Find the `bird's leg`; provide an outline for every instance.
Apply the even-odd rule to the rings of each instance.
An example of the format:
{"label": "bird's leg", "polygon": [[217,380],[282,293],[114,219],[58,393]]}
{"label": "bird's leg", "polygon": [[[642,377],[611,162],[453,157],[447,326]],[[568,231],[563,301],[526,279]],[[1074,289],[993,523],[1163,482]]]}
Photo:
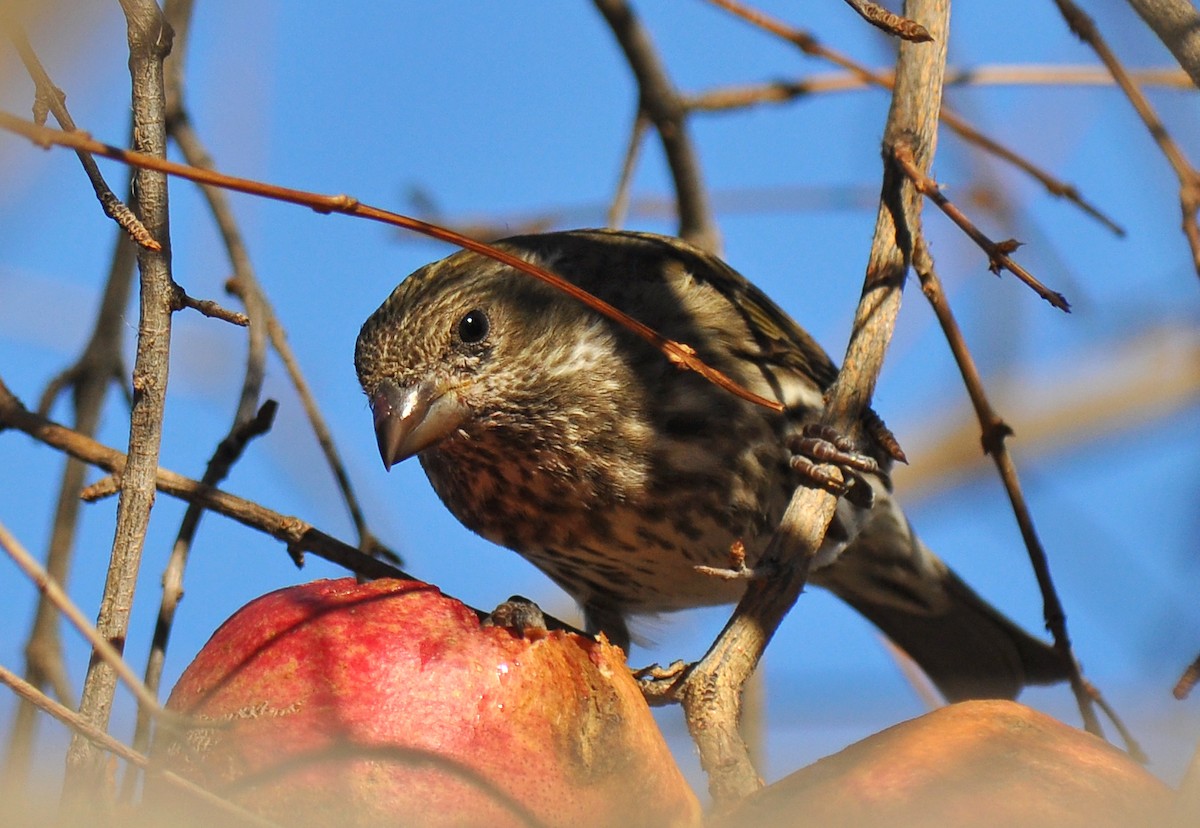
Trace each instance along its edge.
{"label": "bird's leg", "polygon": [[623,612],[611,602],[611,598],[604,602],[594,601],[583,601],[582,606],[587,634],[596,635],[603,632],[610,643],[619,647],[628,655],[631,637]]}
{"label": "bird's leg", "polygon": [[632,672],[647,703],[651,706],[662,706],[678,702],[677,692],[693,666],[681,660],[677,660],[666,667],[655,664]]}
{"label": "bird's leg", "polygon": [[800,434],[789,437],[786,445],[793,454],[790,462],[791,468],[809,483],[846,498],[857,506],[868,508],[872,505],[874,496],[870,484],[863,478],[863,474],[883,475],[882,471],[874,458],[855,450],[854,444],[842,434],[824,424],[809,424],[804,426]]}

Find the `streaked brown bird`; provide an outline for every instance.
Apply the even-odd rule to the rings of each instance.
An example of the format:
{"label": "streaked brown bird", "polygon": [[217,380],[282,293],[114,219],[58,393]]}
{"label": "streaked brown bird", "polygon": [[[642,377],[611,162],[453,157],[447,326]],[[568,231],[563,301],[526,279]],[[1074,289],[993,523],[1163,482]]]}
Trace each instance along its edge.
{"label": "streaked brown bird", "polygon": [[[469,529],[528,558],[581,604],[589,629],[628,647],[628,616],[735,602],[745,585],[698,572],[695,566],[728,567],[732,544],[742,541],[750,567],[762,553],[807,463],[794,450],[820,416],[836,367],[816,342],[761,291],[719,259],[678,239],[626,231],[580,230],[509,238],[496,246],[564,277],[674,340],[694,346],[700,358],[751,391],[784,404],[783,414],[741,399],[696,374],[673,366],[655,347],[570,296],[495,260],[464,250],[420,269],[403,281],[363,326],[356,347],[356,369],[373,411],[379,446],[386,467],[416,454],[441,501]],[[1026,633],[984,601],[917,539],[892,496],[886,472],[892,462],[880,420],[867,412],[864,443],[845,458],[853,481],[818,553],[811,580],[851,604],[918,662],[947,698],[1014,697],[1025,684],[1054,682],[1067,677],[1066,664],[1051,647]]]}

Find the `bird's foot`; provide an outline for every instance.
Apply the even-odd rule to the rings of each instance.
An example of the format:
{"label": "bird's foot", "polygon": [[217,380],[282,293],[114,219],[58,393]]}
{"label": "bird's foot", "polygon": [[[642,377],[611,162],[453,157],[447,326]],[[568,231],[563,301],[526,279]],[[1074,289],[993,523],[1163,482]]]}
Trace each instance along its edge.
{"label": "bird's foot", "polygon": [[481,626],[489,626],[509,628],[523,634],[530,630],[546,631],[548,627],[545,615],[537,604],[532,601],[521,596],[513,596],[499,605],[481,621]]}
{"label": "bird's foot", "polygon": [[800,434],[788,439],[788,448],[793,454],[789,465],[805,480],[863,508],[870,508],[875,494],[863,474],[883,475],[875,458],[857,451],[851,441],[831,427],[821,424],[810,424],[805,426]]}

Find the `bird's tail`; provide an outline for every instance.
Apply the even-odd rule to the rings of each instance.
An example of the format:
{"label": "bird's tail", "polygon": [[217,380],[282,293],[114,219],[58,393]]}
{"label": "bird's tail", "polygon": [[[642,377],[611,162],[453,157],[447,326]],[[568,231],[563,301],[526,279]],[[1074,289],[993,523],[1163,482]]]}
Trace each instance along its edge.
{"label": "bird's tail", "polygon": [[1051,684],[1068,678],[1068,662],[1049,644],[1030,635],[975,593],[917,538],[896,503],[890,497],[875,504],[868,522],[835,562],[813,573],[812,582],[834,592],[883,631],[891,640],[915,660],[949,701],[977,698],[1014,698],[1027,684]]}

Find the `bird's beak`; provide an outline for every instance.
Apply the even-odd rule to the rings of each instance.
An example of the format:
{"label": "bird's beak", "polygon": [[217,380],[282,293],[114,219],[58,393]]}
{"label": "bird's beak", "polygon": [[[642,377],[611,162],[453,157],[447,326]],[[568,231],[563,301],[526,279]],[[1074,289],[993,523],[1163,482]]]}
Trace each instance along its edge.
{"label": "bird's beak", "polygon": [[389,469],[393,465],[441,441],[461,425],[467,416],[467,410],[453,391],[445,392],[439,383],[424,381],[403,388],[391,381],[384,380],[377,388],[371,401],[378,446],[385,468]]}

